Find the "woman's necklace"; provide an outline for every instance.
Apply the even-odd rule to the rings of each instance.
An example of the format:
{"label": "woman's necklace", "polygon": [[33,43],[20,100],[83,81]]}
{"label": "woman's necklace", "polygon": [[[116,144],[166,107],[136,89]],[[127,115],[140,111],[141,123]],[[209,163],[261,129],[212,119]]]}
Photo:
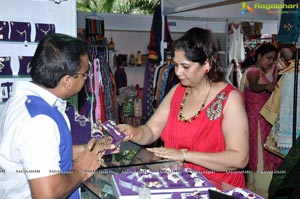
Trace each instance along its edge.
{"label": "woman's necklace", "polygon": [[178,116],[178,119],[183,122],[188,122],[190,123],[197,118],[202,111],[205,106],[209,95],[212,87],[212,86],[211,84],[208,92],[198,112],[193,116],[187,119],[183,117],[182,113],[186,98],[188,96],[190,89],[191,88],[187,88],[185,92],[184,96],[180,105]]}

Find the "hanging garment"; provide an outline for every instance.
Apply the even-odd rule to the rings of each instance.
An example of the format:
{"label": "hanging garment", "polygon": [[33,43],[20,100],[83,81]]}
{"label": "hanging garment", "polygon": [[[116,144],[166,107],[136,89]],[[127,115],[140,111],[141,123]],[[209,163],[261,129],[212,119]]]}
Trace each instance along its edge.
{"label": "hanging garment", "polygon": [[160,91],[163,84],[162,77],[164,69],[168,66],[165,64],[166,65],[159,66],[155,69],[157,70],[155,71],[157,76],[154,88],[155,96],[155,107],[158,107],[160,98]]}
{"label": "hanging garment", "polygon": [[[154,111],[154,107],[155,99],[154,101],[155,91],[153,87],[155,69],[162,59],[161,53],[162,27],[162,20],[161,5],[158,5],[155,10],[153,17],[150,35],[150,40],[148,48],[149,50],[149,54],[148,61],[150,62],[145,65],[144,82],[143,95],[145,100],[143,100],[143,110],[142,110],[144,118],[147,120],[150,118]],[[165,34],[163,39],[167,47],[166,51],[171,45],[172,40],[171,38],[167,18],[165,15],[164,22],[164,32]]]}
{"label": "hanging garment", "polygon": [[284,77],[283,76],[278,80],[277,85],[277,86],[273,92],[260,111],[260,113],[265,119],[267,121],[272,125],[274,124],[277,119],[279,115],[280,111],[281,95]]}
{"label": "hanging garment", "polygon": [[109,77],[112,84],[113,90],[113,103],[112,101],[114,108],[114,112],[116,119],[116,124],[119,124],[118,109],[117,94],[117,88],[113,73],[112,72],[109,67]]}
{"label": "hanging garment", "polygon": [[117,93],[119,96],[119,89],[123,87],[127,87],[127,76],[126,72],[124,68],[117,68],[114,74],[116,84],[117,88]]}
{"label": "hanging garment", "polygon": [[156,64],[148,62],[145,66],[145,71],[143,92],[143,96],[144,100],[142,102],[143,106],[142,109],[143,119],[144,117],[146,121],[147,120],[151,117],[154,112],[154,104],[153,106],[154,100],[154,90],[152,84],[153,86],[154,71],[155,73]]}
{"label": "hanging garment", "polygon": [[284,4],[298,5],[294,8],[295,9],[287,8],[283,8],[280,20],[279,31],[278,30],[277,41],[279,41],[285,44],[294,44],[298,39],[300,31],[299,26],[300,28],[300,6],[299,8],[298,3],[299,1],[297,0],[284,0]]}
{"label": "hanging garment", "polygon": [[[285,112],[278,121],[278,134],[276,134],[276,147],[280,153],[284,156],[287,154],[288,150],[285,146],[287,143],[289,148],[291,147],[292,137],[291,123],[292,121],[291,117],[292,107],[292,98],[286,98],[283,96],[293,96],[292,90],[294,82],[292,77],[294,73],[295,60],[291,60],[290,65],[286,68],[280,71],[279,74],[282,75],[277,84],[278,85],[272,93],[271,97],[270,97],[261,110],[260,113],[270,124],[275,125],[275,120],[277,123],[277,119],[281,112]],[[283,123],[286,121],[288,122],[281,127],[280,126],[280,122]],[[279,134],[281,134],[280,140],[280,144],[278,144],[279,140]],[[300,116],[299,111],[297,111],[299,116],[297,117],[298,121]],[[283,94],[283,86],[285,86],[285,90]],[[289,80],[284,81],[286,76]],[[297,133],[299,136],[299,126],[298,128]],[[279,149],[279,145],[281,146],[281,150]],[[281,100],[282,97],[285,100]],[[285,84],[282,83],[285,82]],[[299,86],[298,89],[299,91]],[[299,105],[299,100],[298,103]]]}
{"label": "hanging garment", "polygon": [[116,114],[114,110],[113,95],[114,90],[113,87],[110,77],[109,66],[102,59],[101,61],[100,68],[102,76],[103,94],[104,100],[104,104],[105,120],[110,120],[115,122],[116,124]]}
{"label": "hanging garment", "polygon": [[[148,60],[155,63],[160,63],[161,59],[162,61],[161,50],[162,30],[162,20],[161,5],[158,5],[155,9],[153,17],[150,35],[150,40],[148,48],[149,50],[149,56]],[[164,18],[164,36],[163,40],[167,43],[167,47],[166,51],[171,45],[172,40],[171,38],[168,21],[166,15]]]}
{"label": "hanging garment", "polygon": [[256,39],[260,38],[262,34],[261,35],[261,30],[263,26],[262,22],[242,22],[242,28],[245,35],[245,40],[249,40]]}
{"label": "hanging garment", "polygon": [[95,89],[94,87],[95,105],[94,104],[95,119],[94,117],[96,124],[99,120],[100,121],[102,122],[106,120],[105,113],[104,99],[103,86],[103,81],[102,77],[103,75],[101,72],[101,68],[100,63],[98,58],[97,57],[94,61],[94,73],[95,77],[94,81]]}
{"label": "hanging garment", "polygon": [[178,78],[175,73],[175,66],[174,64],[170,64],[169,67],[169,71],[166,86],[165,84],[165,89],[164,96],[168,95],[167,94],[173,87],[174,86],[180,82]]}
{"label": "hanging garment", "polygon": [[[278,139],[278,146],[284,154],[288,154],[287,153],[292,146],[292,142],[293,140],[292,136],[293,128],[292,130],[293,124],[293,112],[293,107],[294,85],[294,73],[287,73],[285,74],[284,75],[284,79],[282,91],[281,95],[280,118],[279,122],[280,124],[280,129]],[[300,134],[300,109],[298,108],[297,111],[296,132],[296,136],[297,138]],[[298,98],[296,107],[300,106],[300,102],[299,98]],[[300,86],[298,86],[298,93],[300,93]],[[298,75],[298,82],[300,82],[300,78]],[[291,96],[289,97],[284,97],[286,96]]]}
{"label": "hanging garment", "polygon": [[229,60],[231,60],[235,59],[239,61],[243,61],[245,58],[245,54],[243,42],[243,35],[241,32],[241,28],[240,24],[231,24],[233,23],[229,24],[231,31],[231,32],[229,35],[229,41],[230,45],[229,50]]}
{"label": "hanging garment", "polygon": [[[159,97],[160,95],[159,102],[160,103],[162,101],[165,95],[165,90],[167,83],[167,81],[169,73],[170,67],[171,69],[170,65],[167,65],[162,72],[162,80],[161,78],[162,83],[161,87],[159,93],[160,91]],[[173,64],[172,66],[174,66]]]}

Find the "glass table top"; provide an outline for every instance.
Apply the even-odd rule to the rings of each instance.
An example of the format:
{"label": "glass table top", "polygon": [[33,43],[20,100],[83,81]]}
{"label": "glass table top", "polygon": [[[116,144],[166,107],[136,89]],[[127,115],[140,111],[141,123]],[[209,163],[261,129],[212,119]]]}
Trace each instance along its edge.
{"label": "glass table top", "polygon": [[151,152],[147,151],[144,147],[142,147],[130,142],[126,143],[122,143],[120,151],[118,154],[108,155],[104,157],[106,167],[102,167],[98,169],[96,173],[90,178],[82,184],[81,189],[83,198],[88,199],[100,198],[103,199],[115,199],[112,187],[111,176],[114,174],[124,172],[130,169],[138,170],[143,169],[154,171],[163,169],[168,168],[176,170],[182,168],[182,162],[175,162],[171,160],[162,159],[156,156]]}
{"label": "glass table top", "polygon": [[[113,191],[112,180],[112,175],[119,173],[136,171],[145,170],[156,171],[160,171],[168,169],[173,170],[179,170],[183,168],[182,162],[177,162],[170,160],[162,159],[156,156],[151,152],[147,151],[146,148],[137,145],[133,143],[128,142],[126,143],[122,143],[120,150],[118,154],[109,155],[104,158],[105,159],[106,167],[102,167],[98,169],[96,173],[90,178],[82,184],[81,188],[82,198],[85,199],[117,199]],[[223,191],[227,191],[236,188],[231,185],[227,184],[223,182],[218,182],[212,179],[208,179],[214,186]]]}

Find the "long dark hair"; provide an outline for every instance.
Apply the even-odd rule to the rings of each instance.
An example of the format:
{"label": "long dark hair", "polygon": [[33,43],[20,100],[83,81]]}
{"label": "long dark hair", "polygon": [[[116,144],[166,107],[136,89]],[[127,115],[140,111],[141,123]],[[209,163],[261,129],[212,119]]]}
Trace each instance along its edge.
{"label": "long dark hair", "polygon": [[278,50],[277,49],[273,44],[269,43],[265,43],[261,45],[260,45],[255,51],[254,55],[247,57],[244,61],[242,65],[243,70],[247,69],[249,66],[253,65],[257,62],[259,54],[261,56],[262,56],[270,52],[276,52],[276,56],[278,54]]}
{"label": "long dark hair", "polygon": [[223,81],[225,76],[224,71],[226,69],[221,66],[220,59],[214,43],[213,36],[211,31],[203,28],[194,27],[189,30],[181,37],[175,41],[174,46],[174,50],[184,50],[186,58],[190,61],[197,62],[202,65],[208,60],[210,64],[211,68],[207,76],[210,81],[214,82]]}

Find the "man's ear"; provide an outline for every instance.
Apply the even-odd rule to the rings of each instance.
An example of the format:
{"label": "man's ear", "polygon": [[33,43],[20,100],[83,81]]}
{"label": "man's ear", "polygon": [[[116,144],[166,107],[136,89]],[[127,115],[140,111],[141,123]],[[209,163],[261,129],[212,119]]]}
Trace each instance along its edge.
{"label": "man's ear", "polygon": [[70,75],[66,75],[62,77],[60,81],[61,85],[67,90],[70,90],[72,83],[72,77]]}

